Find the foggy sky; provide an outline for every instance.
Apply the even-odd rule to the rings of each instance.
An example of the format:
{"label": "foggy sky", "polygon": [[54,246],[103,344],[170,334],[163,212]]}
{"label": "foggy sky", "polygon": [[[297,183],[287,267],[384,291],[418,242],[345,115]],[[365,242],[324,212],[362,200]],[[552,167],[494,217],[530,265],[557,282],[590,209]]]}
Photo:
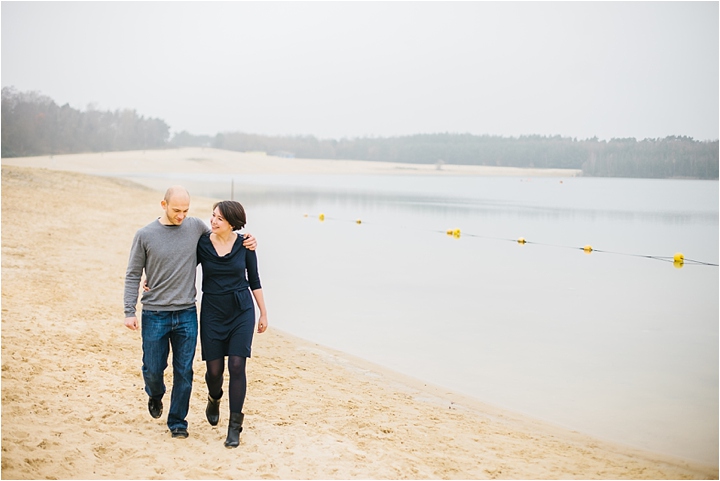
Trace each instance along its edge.
{"label": "foggy sky", "polygon": [[229,131],[277,135],[312,135],[322,138],[405,135],[444,132],[514,136],[534,134],[606,139],[618,137],[652,138],[686,134],[699,140],[718,139],[718,2],[501,2],[197,2],[2,2],[2,85],[38,92],[83,111],[91,103],[101,110],[134,109],[141,115],[164,119],[174,131],[208,135]]}

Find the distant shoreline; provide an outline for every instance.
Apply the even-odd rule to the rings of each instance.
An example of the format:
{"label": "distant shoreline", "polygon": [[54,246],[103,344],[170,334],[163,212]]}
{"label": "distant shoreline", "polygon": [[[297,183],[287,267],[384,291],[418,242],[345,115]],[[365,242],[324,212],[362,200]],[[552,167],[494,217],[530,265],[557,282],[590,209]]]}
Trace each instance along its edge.
{"label": "distant shoreline", "polygon": [[[291,175],[313,174],[318,175],[330,174],[345,175],[355,174],[376,175],[482,176],[529,177],[550,177],[627,178],[656,179],[651,177],[593,176],[585,175],[581,169],[531,168],[440,163],[432,164],[389,162],[374,160],[351,160],[291,158],[269,155],[264,152],[240,152],[204,147],[183,147],[177,148],[37,156],[29,157],[12,157],[2,158],[2,165],[20,166],[101,175],[111,174],[115,177],[121,177],[125,174],[162,173],[205,173],[241,175],[268,174]],[[703,180],[718,181],[718,178],[704,178],[688,176],[672,176],[657,179],[672,180]]]}
{"label": "distant shoreline", "polygon": [[171,172],[175,173],[260,174],[362,174],[385,175],[423,175],[446,176],[457,175],[480,176],[547,177],[577,177],[583,172],[577,169],[548,169],[447,164],[413,164],[390,162],[351,160],[283,158],[256,152],[238,152],[209,148],[193,147],[172,149],[74,154],[47,156],[2,158],[2,165],[20,166],[101,175],[105,173],[154,173]]}

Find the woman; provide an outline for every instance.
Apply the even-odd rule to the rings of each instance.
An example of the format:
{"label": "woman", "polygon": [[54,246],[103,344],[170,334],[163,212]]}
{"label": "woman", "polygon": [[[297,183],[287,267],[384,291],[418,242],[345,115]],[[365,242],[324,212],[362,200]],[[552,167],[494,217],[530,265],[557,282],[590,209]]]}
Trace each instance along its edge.
{"label": "woman", "polygon": [[255,322],[255,311],[250,289],[260,311],[257,332],[262,334],[268,328],[267,315],[257,267],[256,253],[243,247],[241,239],[235,231],[242,229],[247,222],[243,206],[235,201],[221,201],[214,205],[210,224],[212,233],[203,235],[198,242],[197,256],[203,270],[200,330],[202,357],[206,363],[207,371],[205,377],[209,392],[206,414],[209,423],[214,426],[218,424],[220,401],[223,394],[223,378],[226,355],[228,359],[230,418],[225,446],[229,448],[237,447],[244,417],[242,410],[247,389],[246,362],[251,355],[251,347]]}

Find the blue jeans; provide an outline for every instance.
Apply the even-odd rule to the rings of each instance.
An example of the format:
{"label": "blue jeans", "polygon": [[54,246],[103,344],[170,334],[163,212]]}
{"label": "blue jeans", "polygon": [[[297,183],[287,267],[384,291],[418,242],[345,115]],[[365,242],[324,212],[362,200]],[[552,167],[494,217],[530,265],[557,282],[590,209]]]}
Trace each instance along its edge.
{"label": "blue jeans", "polygon": [[198,338],[198,325],[196,307],[178,311],[142,311],[142,335],[143,363],[142,370],[145,383],[145,392],[152,398],[161,399],[165,393],[164,372],[167,366],[170,347],[172,345],[173,359],[173,385],[167,423],[170,430],[177,428],[187,428],[186,418],[188,411],[193,379],[193,362]]}

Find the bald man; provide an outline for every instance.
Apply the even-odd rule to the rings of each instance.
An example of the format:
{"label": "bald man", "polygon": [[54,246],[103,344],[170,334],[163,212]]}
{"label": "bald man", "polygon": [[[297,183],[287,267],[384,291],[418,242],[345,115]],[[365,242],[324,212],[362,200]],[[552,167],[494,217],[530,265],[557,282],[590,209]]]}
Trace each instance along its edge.
{"label": "bald man", "polygon": [[[186,438],[188,434],[186,417],[188,412],[193,378],[193,363],[198,334],[195,281],[197,264],[196,253],[197,243],[202,234],[211,231],[204,222],[197,218],[188,216],[190,197],[186,189],[180,186],[173,186],[168,189],[161,203],[164,214],[154,221],[137,231],[133,240],[125,280],[124,298],[125,326],[133,331],[139,329],[136,308],[143,270],[146,278],[146,287],[142,295],[142,334],[143,364],[142,369],[148,401],[148,409],[152,418],[159,418],[163,411],[162,399],[165,393],[164,372],[167,366],[170,348],[173,353],[173,385],[167,423],[173,438]],[[248,233],[243,243],[249,250],[255,250],[256,240]]]}

